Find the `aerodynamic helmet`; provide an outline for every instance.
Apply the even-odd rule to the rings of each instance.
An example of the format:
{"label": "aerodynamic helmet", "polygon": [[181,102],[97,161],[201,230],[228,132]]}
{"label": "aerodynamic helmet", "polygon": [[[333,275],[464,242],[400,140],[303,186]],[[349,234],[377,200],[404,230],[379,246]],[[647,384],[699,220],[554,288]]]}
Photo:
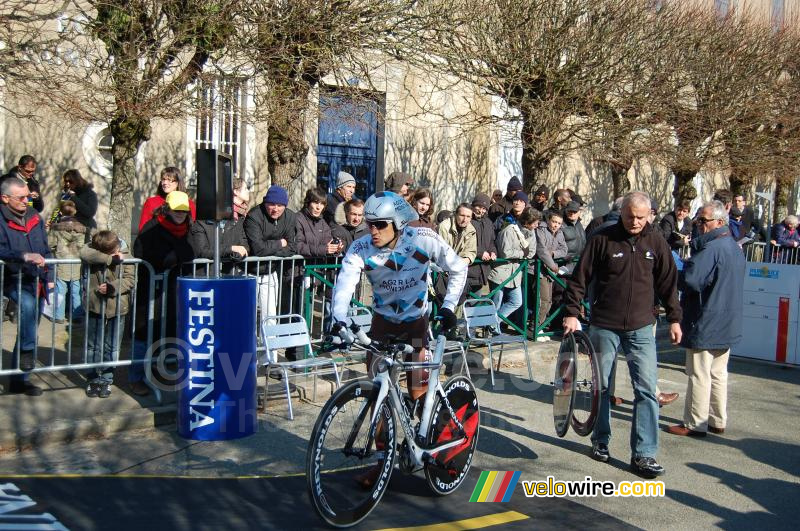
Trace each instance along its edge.
{"label": "aerodynamic helmet", "polygon": [[409,222],[419,219],[417,213],[405,200],[402,196],[390,191],[386,191],[376,193],[368,198],[365,204],[364,215],[366,221],[371,222],[385,220],[393,223],[397,231],[403,230]]}

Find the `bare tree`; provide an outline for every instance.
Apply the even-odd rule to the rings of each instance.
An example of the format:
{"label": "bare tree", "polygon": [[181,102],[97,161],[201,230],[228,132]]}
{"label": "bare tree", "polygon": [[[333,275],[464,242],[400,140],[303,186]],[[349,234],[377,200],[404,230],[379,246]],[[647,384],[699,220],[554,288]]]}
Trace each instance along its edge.
{"label": "bare tree", "polygon": [[783,68],[779,47],[780,41],[768,25],[761,23],[747,11],[737,12],[721,18],[707,6],[690,4],[674,13],[673,25],[683,30],[681,46],[675,49],[672,62],[660,64],[662,95],[657,99],[659,108],[654,110],[668,127],[673,137],[666,161],[675,176],[674,197],[678,199],[693,199],[698,194],[691,183],[701,168],[714,169],[724,168],[732,156],[741,160],[758,157],[758,143],[729,142],[726,150],[725,139],[744,138],[758,129],[770,112],[774,82],[780,75]]}
{"label": "bare tree", "polygon": [[[359,84],[370,86],[370,72],[396,48],[398,35],[412,35],[425,24],[425,19],[415,8],[416,0],[338,0],[298,0],[292,1],[256,0],[249,3],[247,11],[248,29],[244,35],[246,43],[241,47],[250,51],[257,82],[257,101],[259,112],[268,121],[268,163],[273,182],[287,187],[301,174],[308,147],[304,137],[310,95],[329,76],[333,76],[333,84],[357,98]],[[358,79],[351,87],[350,78]]]}
{"label": "bare tree", "polygon": [[[666,45],[668,41],[657,23],[657,12],[647,0],[452,0],[449,4],[447,20],[427,34],[431,36],[429,47],[407,53],[415,61],[472,83],[488,94],[502,98],[512,112],[502,119],[521,120],[522,162],[523,177],[529,187],[533,187],[554,158],[578,149],[586,149],[605,138],[621,138],[610,115],[621,116],[614,108],[614,103],[630,96],[631,80],[645,70],[649,52],[659,43]],[[620,128],[632,131],[627,119],[616,121]]]}
{"label": "bare tree", "polygon": [[[138,148],[151,137],[151,124],[154,119],[184,116],[193,106],[192,86],[210,64],[222,64],[227,46],[236,32],[236,24],[241,8],[240,0],[76,0],[63,3],[58,13],[37,21],[27,21],[13,29],[14,35],[41,34],[46,46],[30,46],[26,55],[29,78],[22,77],[7,85],[10,92],[22,95],[29,101],[73,119],[108,123],[113,139],[112,154],[113,158],[111,194],[108,227],[123,235],[131,234],[135,176],[135,158]],[[43,13],[51,2],[28,2],[30,10]]]}

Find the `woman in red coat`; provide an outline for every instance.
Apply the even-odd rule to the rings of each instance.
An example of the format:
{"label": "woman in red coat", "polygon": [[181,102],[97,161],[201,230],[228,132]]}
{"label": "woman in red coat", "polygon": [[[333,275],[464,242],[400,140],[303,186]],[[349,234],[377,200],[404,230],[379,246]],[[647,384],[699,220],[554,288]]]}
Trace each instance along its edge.
{"label": "woman in red coat", "polygon": [[[176,190],[186,192],[186,189],[179,169],[175,167],[166,167],[161,171],[159,184],[156,195],[149,197],[145,202],[143,206],[139,223],[139,231],[140,233],[145,224],[153,218],[154,212],[165,204],[166,196],[171,192]],[[191,220],[196,220],[196,210],[195,203],[189,199]]]}

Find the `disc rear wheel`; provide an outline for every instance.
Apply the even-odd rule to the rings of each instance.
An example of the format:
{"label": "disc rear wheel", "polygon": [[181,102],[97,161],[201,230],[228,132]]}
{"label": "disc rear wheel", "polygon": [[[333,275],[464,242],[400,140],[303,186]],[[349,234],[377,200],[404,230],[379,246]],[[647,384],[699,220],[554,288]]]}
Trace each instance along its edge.
{"label": "disc rear wheel", "polygon": [[585,436],[592,432],[599,408],[600,386],[600,377],[598,360],[588,336],[579,330],[575,335],[576,350],[575,363],[575,393],[572,412],[571,426],[578,435]]}
{"label": "disc rear wheel", "polygon": [[[426,439],[426,447],[440,444],[466,436],[466,441],[458,445],[433,454],[434,461],[425,464],[425,475],[430,488],[439,495],[446,495],[456,491],[468,474],[477,443],[480,423],[480,412],[476,393],[472,381],[465,376],[457,376],[448,380],[443,386],[445,395],[450,406],[439,396],[435,400]],[[453,416],[457,419],[458,424],[454,421]]]}

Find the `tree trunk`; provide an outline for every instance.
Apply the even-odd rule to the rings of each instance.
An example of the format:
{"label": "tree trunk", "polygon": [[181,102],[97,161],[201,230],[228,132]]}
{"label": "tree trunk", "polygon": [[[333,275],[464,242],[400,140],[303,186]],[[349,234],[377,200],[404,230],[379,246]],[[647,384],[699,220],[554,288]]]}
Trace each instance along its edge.
{"label": "tree trunk", "polygon": [[306,156],[310,149],[305,140],[305,120],[309,106],[310,85],[292,84],[288,86],[278,85],[274,90],[275,101],[272,102],[275,111],[270,113],[268,127],[268,168],[273,184],[290,189],[302,175]]}
{"label": "tree trunk", "polygon": [[135,157],[142,144],[150,138],[150,121],[123,116],[117,118],[110,123],[110,129],[114,140],[112,148],[113,161],[112,166],[112,178],[109,211],[107,224],[108,228],[131,245],[134,231],[132,216],[134,204],[134,184],[136,180],[136,168]]}
{"label": "tree trunk", "polygon": [[673,194],[676,204],[682,200],[687,200],[691,201],[697,197],[697,191],[693,185],[693,180],[699,170],[693,169],[677,169],[673,168],[673,172],[675,181]]}
{"label": "tree trunk", "polygon": [[625,195],[630,189],[630,182],[627,177],[628,172],[633,162],[626,161],[627,166],[621,163],[615,162],[609,162],[613,188],[613,199],[616,199]]}
{"label": "tree trunk", "polygon": [[[304,166],[304,161],[309,149],[304,137],[304,114],[288,116],[276,123],[270,121],[268,128],[268,166],[273,184],[289,189],[302,174]],[[295,123],[286,124],[290,121]]]}
{"label": "tree trunk", "polygon": [[789,213],[788,208],[790,195],[795,181],[796,180],[792,177],[779,176],[776,180],[776,184],[773,215],[773,223],[779,223],[783,221]]}
{"label": "tree trunk", "polygon": [[[731,192],[733,193],[733,196],[742,195],[747,198],[751,186],[752,180],[748,175],[734,170],[731,174],[729,179]],[[751,197],[749,201],[753,201]]]}
{"label": "tree trunk", "polygon": [[550,158],[539,152],[537,141],[538,137],[534,121],[531,117],[524,116],[521,135],[522,151],[522,183],[530,196],[541,183],[539,180],[548,167],[550,162]]}

